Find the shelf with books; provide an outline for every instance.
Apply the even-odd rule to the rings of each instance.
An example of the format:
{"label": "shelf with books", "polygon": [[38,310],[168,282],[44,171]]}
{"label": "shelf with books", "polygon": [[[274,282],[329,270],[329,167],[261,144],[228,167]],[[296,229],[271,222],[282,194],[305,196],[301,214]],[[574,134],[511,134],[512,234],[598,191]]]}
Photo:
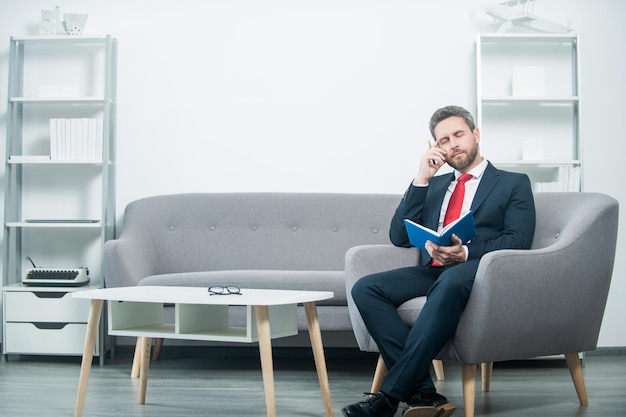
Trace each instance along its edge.
{"label": "shelf with books", "polygon": [[578,36],[573,34],[511,33],[477,34],[476,48],[477,105],[476,110],[476,123],[481,132],[481,150],[495,164],[510,170],[527,173],[536,191],[580,191],[582,186],[582,165],[580,127],[580,111],[581,107],[578,53]]}
{"label": "shelf with books", "polygon": [[[105,242],[115,236],[115,148],[116,70],[117,40],[108,36],[52,36],[14,37],[10,38],[4,200],[4,243],[2,289],[4,297],[21,286],[23,277],[30,267],[27,257],[31,257],[44,267],[71,269],[80,266],[89,267],[92,287],[103,287],[101,260]],[[47,340],[66,338],[61,332],[37,331],[26,339],[7,332],[7,318],[2,316],[3,354],[37,353],[71,355],[82,350],[82,339],[65,340],[61,348],[48,347]],[[23,291],[36,293],[39,287],[31,286]],[[55,289],[59,294],[71,290],[61,286]],[[71,321],[79,324],[83,318],[77,317]]]}

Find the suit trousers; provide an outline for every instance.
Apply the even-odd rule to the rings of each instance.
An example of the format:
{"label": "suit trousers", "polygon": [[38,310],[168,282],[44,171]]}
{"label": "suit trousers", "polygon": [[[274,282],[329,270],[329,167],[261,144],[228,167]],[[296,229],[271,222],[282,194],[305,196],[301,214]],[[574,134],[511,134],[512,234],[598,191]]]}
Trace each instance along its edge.
{"label": "suit trousers", "polygon": [[[444,267],[420,266],[402,268],[366,276],[357,281],[352,290],[352,296],[367,328],[377,345],[388,370],[381,386],[381,391],[401,401],[408,401],[416,391],[431,392],[436,390],[429,372],[432,360],[453,336],[470,294],[479,262],[478,258],[462,263]],[[397,312],[398,307],[408,300],[420,296],[427,296],[427,301],[414,324],[408,327]]]}

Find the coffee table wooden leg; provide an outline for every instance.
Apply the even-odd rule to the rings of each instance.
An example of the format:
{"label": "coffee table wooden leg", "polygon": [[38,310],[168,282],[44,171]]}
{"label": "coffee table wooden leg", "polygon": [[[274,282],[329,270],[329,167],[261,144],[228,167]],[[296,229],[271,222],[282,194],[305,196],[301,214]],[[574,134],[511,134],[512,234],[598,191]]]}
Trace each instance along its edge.
{"label": "coffee table wooden leg", "polygon": [[327,417],[334,417],[328,377],[319,323],[315,303],[313,302],[306,302],[304,306],[311,343],[315,362],[319,381]]}
{"label": "coffee table wooden leg", "polygon": [[89,376],[93,358],[93,353],[97,337],[97,333],[100,321],[101,311],[102,313],[103,300],[92,299],[90,303],[90,307],[86,333],[80,373],[76,404],[75,407],[75,417],[81,417],[82,415]]}
{"label": "coffee table wooden leg", "polygon": [[133,361],[131,371],[131,378],[135,378],[139,377],[141,360],[142,344],[142,337],[137,337],[135,349],[133,357]]}
{"label": "coffee table wooden leg", "polygon": [[258,338],[263,380],[264,385],[267,415],[269,417],[276,417],[276,410],[274,386],[273,364],[271,342],[270,330],[269,311],[268,306],[255,306],[255,312],[257,324]]}
{"label": "coffee table wooden leg", "polygon": [[140,376],[139,404],[145,404],[147,384],[148,373],[150,360],[150,355],[151,345],[152,341],[150,337],[141,337],[141,353]]}

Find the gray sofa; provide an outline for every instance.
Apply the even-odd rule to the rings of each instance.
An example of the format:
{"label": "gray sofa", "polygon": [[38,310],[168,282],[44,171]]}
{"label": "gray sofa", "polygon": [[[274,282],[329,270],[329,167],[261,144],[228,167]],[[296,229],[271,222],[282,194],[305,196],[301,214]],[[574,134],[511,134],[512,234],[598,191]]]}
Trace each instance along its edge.
{"label": "gray sofa", "polygon": [[[142,285],[191,286],[233,285],[243,288],[264,288],[333,291],[334,298],[317,304],[321,331],[352,331],[347,302],[344,272],[345,253],[352,246],[389,243],[388,232],[390,219],[402,196],[396,195],[310,193],[190,193],[149,197],[129,203],[125,210],[122,230],[117,239],[107,241],[104,248],[103,269],[106,287],[116,287]],[[230,319],[234,326],[244,323],[243,312],[235,311]],[[298,328],[307,329],[304,312],[300,306]]]}

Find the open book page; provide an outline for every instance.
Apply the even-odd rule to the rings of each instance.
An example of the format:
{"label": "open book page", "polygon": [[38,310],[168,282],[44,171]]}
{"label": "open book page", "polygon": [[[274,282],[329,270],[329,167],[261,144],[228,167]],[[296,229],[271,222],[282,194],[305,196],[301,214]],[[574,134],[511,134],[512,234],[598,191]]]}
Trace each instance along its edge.
{"label": "open book page", "polygon": [[431,241],[439,245],[448,246],[452,244],[452,234],[457,235],[462,241],[465,244],[475,236],[475,229],[472,211],[469,211],[458,219],[448,225],[440,232],[427,228],[408,219],[404,219],[405,225],[411,244],[416,247],[426,250],[425,245],[426,241]]}

